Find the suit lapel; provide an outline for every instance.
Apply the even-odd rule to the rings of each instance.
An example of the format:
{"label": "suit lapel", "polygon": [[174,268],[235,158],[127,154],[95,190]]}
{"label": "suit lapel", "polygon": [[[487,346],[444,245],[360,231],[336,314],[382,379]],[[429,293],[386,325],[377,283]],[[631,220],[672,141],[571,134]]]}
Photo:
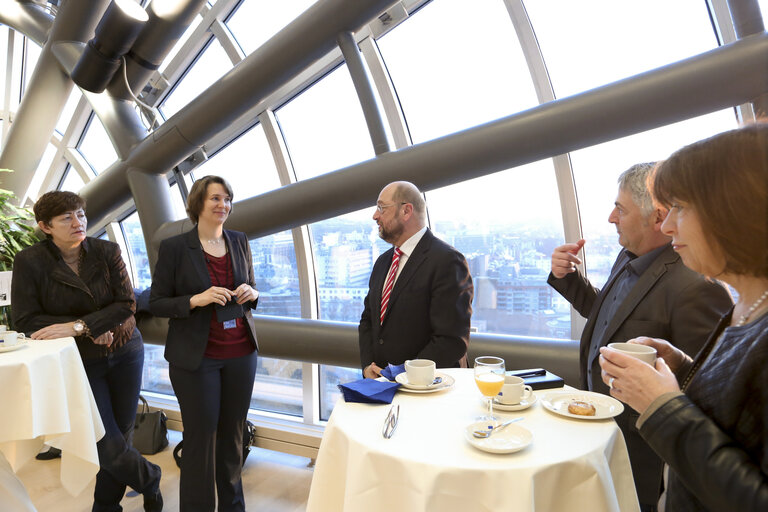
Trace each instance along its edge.
{"label": "suit lapel", "polygon": [[384,320],[386,322],[393,307],[401,293],[405,290],[409,282],[415,275],[418,269],[428,257],[428,252],[432,244],[432,240],[434,237],[428,228],[421,239],[407,259],[401,272],[396,281],[390,296],[389,302]]}
{"label": "suit lapel", "polygon": [[205,257],[199,239],[197,226],[186,234],[187,252],[193,267],[196,271],[199,281],[204,284],[204,289],[210,288],[211,284],[210,278],[205,261]]}
{"label": "suit lapel", "polygon": [[611,320],[605,332],[605,337],[601,342],[602,345],[613,335],[657,282],[666,272],[668,263],[673,263],[678,256],[674,252],[670,245],[667,251],[666,250],[653,262],[648,270],[642,274],[625,299],[624,299]]}
{"label": "suit lapel", "polygon": [[228,249],[228,255],[232,264],[235,289],[238,285],[246,282],[245,275],[245,268],[243,264],[245,262],[246,258],[241,257],[241,247],[237,240],[232,237],[225,229],[223,233]]}

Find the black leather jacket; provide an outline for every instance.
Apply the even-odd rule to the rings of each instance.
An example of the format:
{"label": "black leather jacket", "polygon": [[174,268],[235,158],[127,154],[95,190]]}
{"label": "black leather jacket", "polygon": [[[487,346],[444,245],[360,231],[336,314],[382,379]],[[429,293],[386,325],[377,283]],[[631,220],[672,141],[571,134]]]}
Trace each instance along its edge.
{"label": "black leather jacket", "polygon": [[[730,313],[721,322],[698,357],[702,357],[712,347],[711,354],[692,378],[685,394],[677,396],[664,404],[646,419],[640,428],[641,435],[670,466],[666,510],[673,512],[702,511],[768,511],[768,314],[745,326],[724,328],[730,321]],[[722,332],[722,340],[716,342]]]}
{"label": "black leather jacket", "polygon": [[48,238],[18,253],[14,261],[12,285],[12,316],[15,328],[29,334],[52,324],[69,322],[79,319],[84,320],[94,338],[108,331],[113,331],[114,341],[110,346],[96,345],[89,336],[80,336],[76,338],[78,348],[83,359],[91,359],[105,356],[128,342],[132,336],[140,337],[133,316],[136,307],[131,283],[117,243],[87,237],[82,246],[84,251],[80,274],[76,275],[64,262],[56,245]]}

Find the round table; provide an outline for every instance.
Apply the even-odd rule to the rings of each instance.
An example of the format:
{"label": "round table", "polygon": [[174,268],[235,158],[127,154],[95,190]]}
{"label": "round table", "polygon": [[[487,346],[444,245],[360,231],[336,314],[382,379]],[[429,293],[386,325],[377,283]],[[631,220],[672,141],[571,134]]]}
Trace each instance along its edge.
{"label": "round table", "polygon": [[96,443],[105,433],[78,350],[72,337],[53,340],[29,340],[21,343],[19,350],[0,352],[0,408],[3,412],[3,419],[0,423],[0,449],[15,472],[37,454],[44,443],[62,450],[61,473],[60,477],[62,485],[71,495],[78,495],[95,476],[99,469],[99,463]]}
{"label": "round table", "polygon": [[493,411],[503,420],[523,416],[525,420],[516,423],[532,432],[533,440],[523,451],[507,454],[491,454],[475,449],[464,437],[464,428],[488,410],[474,382],[472,369],[438,370],[456,378],[454,387],[437,393],[417,394],[398,391],[392,403],[400,405],[399,423],[391,440],[381,436],[382,425],[391,406],[337,402],[325,431],[317,459],[307,507],[307,512],[410,511],[469,512],[521,511],[639,511],[625,440],[613,419],[587,421],[560,416],[545,409],[541,404],[543,395],[564,389],[536,391],[537,401],[528,409],[516,412]]}

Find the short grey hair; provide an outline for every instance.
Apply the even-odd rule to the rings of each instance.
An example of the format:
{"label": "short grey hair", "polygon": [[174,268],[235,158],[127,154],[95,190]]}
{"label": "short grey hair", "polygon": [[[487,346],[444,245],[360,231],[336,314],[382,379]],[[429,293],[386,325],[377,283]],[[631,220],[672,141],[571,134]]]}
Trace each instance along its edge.
{"label": "short grey hair", "polygon": [[618,182],[620,189],[629,192],[634,202],[641,210],[645,216],[650,215],[654,209],[653,199],[649,190],[647,181],[651,172],[656,166],[658,162],[647,162],[634,165],[619,175]]}

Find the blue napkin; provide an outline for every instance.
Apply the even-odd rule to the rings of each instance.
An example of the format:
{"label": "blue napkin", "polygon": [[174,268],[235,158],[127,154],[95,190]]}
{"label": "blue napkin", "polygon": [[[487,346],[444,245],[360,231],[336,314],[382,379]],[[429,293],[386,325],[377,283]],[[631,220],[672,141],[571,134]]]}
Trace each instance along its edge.
{"label": "blue napkin", "polygon": [[337,385],[343,395],[346,402],[370,403],[379,404],[387,404],[391,403],[396,391],[400,384],[388,382],[379,381],[372,379],[363,379]]}
{"label": "blue napkin", "polygon": [[396,365],[388,364],[386,368],[381,371],[381,375],[391,381],[394,381],[397,375],[404,372],[405,368],[404,364],[400,365]]}

